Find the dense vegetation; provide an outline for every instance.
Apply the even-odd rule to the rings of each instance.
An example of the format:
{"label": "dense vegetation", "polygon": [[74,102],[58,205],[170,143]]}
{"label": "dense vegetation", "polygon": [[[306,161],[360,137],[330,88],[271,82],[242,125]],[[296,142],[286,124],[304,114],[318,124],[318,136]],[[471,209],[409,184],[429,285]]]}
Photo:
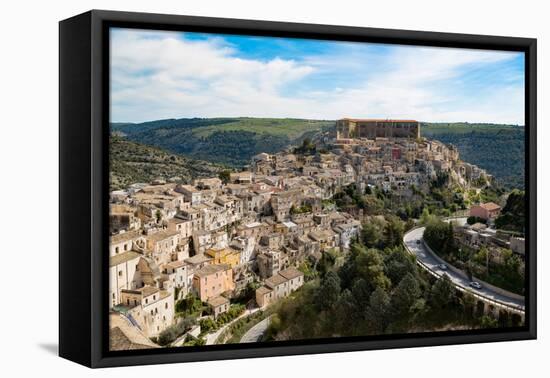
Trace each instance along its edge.
{"label": "dense vegetation", "polygon": [[110,189],[113,190],[124,188],[133,183],[140,182],[152,182],[153,180],[161,178],[166,180],[173,177],[179,177],[182,182],[188,182],[197,177],[205,177],[216,176],[221,169],[219,166],[206,162],[188,158],[180,155],[169,153],[160,149],[129,141],[118,136],[112,136],[110,142]]}
{"label": "dense vegetation", "polygon": [[447,256],[458,251],[454,241],[454,235],[452,223],[448,223],[438,220],[430,220],[428,223],[424,232],[423,237],[427,244],[435,251],[443,256]]}
{"label": "dense vegetation", "polygon": [[271,313],[270,309],[267,311],[259,310],[252,314],[248,316],[242,317],[236,321],[231,324],[217,339],[217,343],[222,343],[226,344],[239,343],[241,339],[250,329],[270,315]]}
{"label": "dense vegetation", "polygon": [[250,162],[251,157],[261,152],[274,153],[284,149],[291,145],[301,143],[304,139],[316,134],[320,131],[334,127],[334,121],[325,121],[294,119],[249,118],[218,118],[206,119],[195,118],[191,119],[174,119],[149,122],[138,124],[111,124],[112,131],[124,136],[130,140],[159,147],[171,152],[185,155],[191,157],[240,168]]}
{"label": "dense vegetation", "polygon": [[[452,225],[439,220],[437,214],[444,215],[445,206],[454,205],[461,206],[462,197],[454,197],[445,186],[436,183],[422,198],[431,204],[416,208],[374,188],[368,188],[362,193],[354,184],[347,186],[324,205],[333,205],[344,211],[354,212],[358,209],[363,210],[364,222],[360,237],[354,241],[348,254],[344,256],[336,250],[327,251],[317,264],[303,263],[299,268],[305,275],[306,285],[290,297],[276,304],[270,327],[265,336],[265,340],[284,340],[416,332],[439,330],[504,327],[520,322],[517,317],[503,317],[496,319],[485,315],[472,296],[456,291],[448,277],[436,280],[419,269],[415,262],[415,258],[403,249],[402,240],[404,232],[413,226],[412,217],[419,218],[419,223],[428,224],[426,237],[434,248],[438,248],[447,256],[454,256],[460,249],[455,245]],[[478,263],[483,256],[474,254],[468,256],[474,273],[496,284],[504,280],[510,280],[503,288],[516,289],[522,278],[518,274],[521,270],[516,257],[503,253],[504,263],[490,259],[490,270],[480,271],[486,266]],[[497,195],[490,189],[482,192],[477,195],[491,198]],[[439,196],[439,201],[432,199]]]}
{"label": "dense vegetation", "polygon": [[523,127],[511,125],[483,124],[457,123],[439,123],[435,124],[422,124],[421,134],[429,139],[436,139],[444,143],[455,145],[459,151],[461,159],[485,169],[497,179],[499,183],[508,188],[524,188],[525,150],[525,132]]}
{"label": "dense vegetation", "polygon": [[201,332],[202,334],[217,330],[219,328],[230,322],[239,316],[243,314],[245,310],[245,306],[241,304],[232,304],[227,312],[222,313],[215,319],[208,317],[204,318],[199,321],[201,328]]}
{"label": "dense vegetation", "polygon": [[179,337],[189,331],[192,326],[196,324],[196,318],[192,317],[186,317],[178,320],[176,324],[169,327],[162,331],[156,339],[152,340],[162,346],[167,346],[173,342]]}
{"label": "dense vegetation", "polygon": [[525,229],[526,214],[525,191],[515,190],[509,194],[506,204],[502,210],[501,214],[495,221],[497,228],[503,230],[524,233]]}
{"label": "dense vegetation", "polygon": [[350,252],[343,265],[325,266],[325,272],[320,272],[320,278],[311,279],[298,291],[288,298],[278,303],[266,335],[266,340],[285,340],[319,338],[342,336],[374,335],[496,326],[496,319],[485,320],[480,312],[476,310],[475,300],[468,295],[463,296],[455,290],[447,276],[437,281],[423,274],[418,268],[412,256],[405,252],[401,246],[390,247],[382,243],[383,248],[368,248],[361,240],[353,244]]}
{"label": "dense vegetation", "polygon": [[[448,216],[458,211],[463,211],[466,207],[466,203],[462,189],[444,186],[439,187],[434,184],[427,192],[423,192],[413,187],[412,192],[410,196],[404,196],[396,192],[385,192],[374,187],[366,187],[365,191],[361,192],[355,184],[351,184],[334,195],[330,201],[325,201],[324,207],[336,206],[339,210],[349,212],[357,216],[358,211],[362,211],[364,215],[397,215],[401,220],[408,221],[419,218],[426,212],[433,215]],[[487,191],[483,189],[482,194]],[[492,192],[492,188],[488,190]]]}
{"label": "dense vegetation", "polygon": [[455,242],[453,227],[450,223],[443,222],[435,217],[431,217],[428,221],[423,235],[424,239],[434,252],[454,266],[462,270],[471,277],[476,277],[496,286],[515,293],[523,295],[525,284],[525,265],[520,256],[514,254],[508,249],[503,248],[490,250],[483,246],[477,249],[472,248]]}

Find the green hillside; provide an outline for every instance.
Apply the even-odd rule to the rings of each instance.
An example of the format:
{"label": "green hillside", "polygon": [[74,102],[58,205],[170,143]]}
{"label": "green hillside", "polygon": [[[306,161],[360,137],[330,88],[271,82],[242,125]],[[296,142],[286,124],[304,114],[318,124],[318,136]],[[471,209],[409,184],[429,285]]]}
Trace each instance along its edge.
{"label": "green hillside", "polygon": [[512,125],[453,123],[439,123],[435,124],[422,124],[421,133],[427,138],[439,140],[444,143],[455,145],[458,149],[462,160],[476,165],[486,170],[496,178],[499,183],[508,188],[524,189],[525,155],[525,132],[523,127]]}
{"label": "green hillside", "polygon": [[197,177],[205,177],[216,176],[222,168],[214,164],[189,158],[174,154],[168,153],[160,149],[129,141],[116,136],[112,136],[110,142],[110,190],[115,190],[124,188],[133,183],[140,182],[150,182],[156,179],[168,179],[174,177],[180,177],[183,182],[188,182]]}
{"label": "green hillside", "polygon": [[240,167],[249,163],[251,157],[261,152],[274,153],[283,149],[292,144],[301,143],[304,138],[312,136],[320,131],[329,129],[335,126],[335,121],[294,119],[250,118],[216,118],[208,119],[195,118],[191,119],[172,119],[149,122],[138,124],[112,124],[111,129],[131,140],[145,144],[156,146],[171,152],[185,155],[194,158],[223,164],[234,167]]}
{"label": "green hillside", "polygon": [[[246,118],[200,118],[168,119],[135,124],[129,123],[112,123],[111,128],[116,135],[122,135],[128,140],[157,147],[176,154],[237,168],[249,163],[251,157],[261,152],[275,153],[291,145],[299,144],[307,137],[312,137],[321,132],[335,128],[335,121],[325,120],[258,118]],[[519,126],[482,123],[423,123],[421,133],[425,137],[456,145],[463,160],[481,167],[496,177],[499,182],[508,188],[523,188],[524,174],[524,128]]]}

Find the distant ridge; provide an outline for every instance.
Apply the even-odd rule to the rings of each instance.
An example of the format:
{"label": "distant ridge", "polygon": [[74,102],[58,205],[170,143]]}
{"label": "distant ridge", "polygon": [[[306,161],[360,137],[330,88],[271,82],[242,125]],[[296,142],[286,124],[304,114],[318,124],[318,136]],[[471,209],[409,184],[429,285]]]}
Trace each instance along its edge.
{"label": "distant ridge", "polygon": [[[323,132],[334,130],[335,121],[287,118],[220,117],[216,118],[193,118],[167,119],[138,123],[111,123],[111,130],[131,141],[157,147],[170,152],[239,169],[249,163],[251,157],[261,152],[275,153],[292,145],[300,144],[305,138],[313,138]],[[516,125],[487,123],[451,122],[433,123],[421,122],[421,136],[456,145],[463,159],[484,169],[496,177],[498,182],[509,188],[524,188],[524,127]]]}

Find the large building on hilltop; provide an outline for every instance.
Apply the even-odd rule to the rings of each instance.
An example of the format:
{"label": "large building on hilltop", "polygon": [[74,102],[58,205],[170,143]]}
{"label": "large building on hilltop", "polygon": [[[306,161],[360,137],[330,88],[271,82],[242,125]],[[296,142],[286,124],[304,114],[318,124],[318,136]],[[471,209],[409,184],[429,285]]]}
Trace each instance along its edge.
{"label": "large building on hilltop", "polygon": [[367,138],[371,139],[383,137],[384,138],[411,138],[415,139],[420,137],[420,125],[418,121],[412,120],[371,119],[359,119],[345,118],[337,121],[336,125],[337,135],[337,139],[362,138]]}

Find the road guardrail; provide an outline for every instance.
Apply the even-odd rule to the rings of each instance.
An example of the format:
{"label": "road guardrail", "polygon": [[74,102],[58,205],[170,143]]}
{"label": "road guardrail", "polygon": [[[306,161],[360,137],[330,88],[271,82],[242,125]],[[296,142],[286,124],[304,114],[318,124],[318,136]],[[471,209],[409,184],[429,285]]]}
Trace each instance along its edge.
{"label": "road guardrail", "polygon": [[[453,283],[455,287],[462,292],[468,293],[474,297],[479,299],[485,302],[493,305],[497,307],[504,308],[510,311],[521,314],[523,317],[525,314],[525,309],[521,306],[508,304],[488,297],[482,294],[475,292],[469,288],[463,286],[454,282]],[[440,274],[418,259],[415,253],[409,249],[403,237],[403,244],[407,252],[415,257],[417,264],[421,266],[425,270],[432,275],[438,279],[442,277],[442,274]],[[405,235],[409,233],[414,230],[424,227],[425,226],[416,226],[407,231]],[[458,218],[463,218],[461,217],[455,217]]]}

